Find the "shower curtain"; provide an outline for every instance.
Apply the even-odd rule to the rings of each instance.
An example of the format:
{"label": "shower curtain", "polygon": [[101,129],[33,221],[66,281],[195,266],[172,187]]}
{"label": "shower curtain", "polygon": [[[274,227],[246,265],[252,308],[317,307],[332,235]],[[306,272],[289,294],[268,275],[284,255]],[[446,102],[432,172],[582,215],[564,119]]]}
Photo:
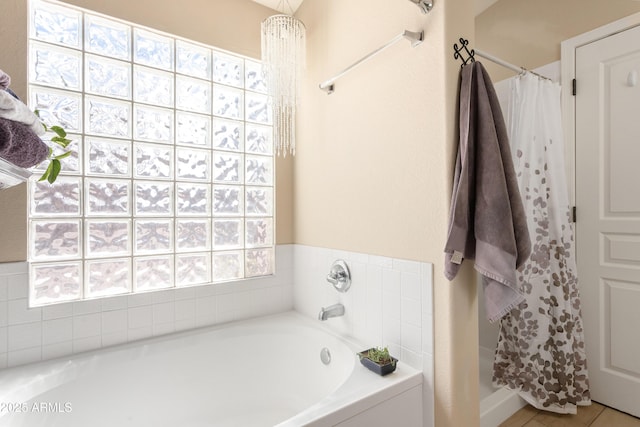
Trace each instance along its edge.
{"label": "shower curtain", "polygon": [[589,384],[575,258],[575,251],[565,171],[560,104],[560,85],[527,72],[511,80],[507,124],[516,174],[526,213],[533,250],[528,260],[517,271],[518,284],[527,299],[501,319],[498,344],[495,354],[493,382],[497,386],[505,386],[518,392],[521,397],[536,408],[559,413],[576,413],[576,405],[590,405]]}

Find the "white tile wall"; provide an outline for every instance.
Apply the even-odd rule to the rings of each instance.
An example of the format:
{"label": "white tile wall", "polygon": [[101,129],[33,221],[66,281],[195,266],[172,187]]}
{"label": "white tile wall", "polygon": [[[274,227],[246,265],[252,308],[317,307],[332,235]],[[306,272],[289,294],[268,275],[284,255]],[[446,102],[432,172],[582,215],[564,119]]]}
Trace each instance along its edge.
{"label": "white tile wall", "polygon": [[[345,316],[326,320],[326,324],[341,333],[353,336],[367,346],[385,346],[417,369],[422,369],[424,353],[432,355],[433,343],[432,318],[433,264],[300,245],[294,245],[294,306],[298,311],[316,319],[321,307],[340,302],[346,307]],[[352,279],[351,289],[345,294],[338,293],[325,279],[332,263],[337,259],[344,259],[350,268]]]}
{"label": "white tile wall", "polygon": [[26,263],[12,263],[0,264],[0,369],[96,349],[183,330],[289,310],[293,309],[293,268],[292,264],[293,246],[281,245],[276,248],[277,272],[275,276],[213,285],[169,290],[151,293],[113,297],[96,300],[60,304],[37,308],[28,308],[28,268]]}
{"label": "white tile wall", "polygon": [[[399,356],[401,362],[423,371],[424,426],[433,426],[433,291],[433,264],[299,245],[294,246],[294,306],[296,310],[316,319],[321,307],[340,302],[345,306],[345,316],[328,319],[325,323],[339,333],[350,335],[362,342],[364,347],[377,346],[388,346],[392,354]],[[345,294],[340,294],[325,280],[331,265],[337,259],[344,259],[350,268],[352,279],[351,289]]]}

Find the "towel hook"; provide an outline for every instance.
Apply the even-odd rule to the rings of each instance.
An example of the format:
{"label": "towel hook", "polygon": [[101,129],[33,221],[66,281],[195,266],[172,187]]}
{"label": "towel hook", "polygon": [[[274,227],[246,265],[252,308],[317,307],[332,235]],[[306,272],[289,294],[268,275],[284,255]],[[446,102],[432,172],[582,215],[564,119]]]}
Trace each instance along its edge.
{"label": "towel hook", "polygon": [[[471,62],[475,62],[475,50],[473,49],[469,50],[467,46],[468,46],[469,42],[467,39],[462,38],[458,39],[461,44],[460,48],[456,42],[453,46],[454,48],[454,59],[459,59],[462,61],[461,68],[465,66],[466,64]],[[463,55],[465,51],[467,56],[466,59]]]}

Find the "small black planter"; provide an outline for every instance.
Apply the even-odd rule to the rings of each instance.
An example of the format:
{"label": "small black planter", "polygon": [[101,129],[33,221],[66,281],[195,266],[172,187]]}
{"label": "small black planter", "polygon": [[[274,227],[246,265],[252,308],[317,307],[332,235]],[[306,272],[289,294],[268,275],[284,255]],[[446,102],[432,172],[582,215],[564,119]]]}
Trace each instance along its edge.
{"label": "small black planter", "polygon": [[397,365],[398,359],[391,357],[391,361],[384,364],[380,364],[373,361],[367,357],[367,356],[370,349],[357,353],[360,359],[361,364],[368,368],[370,370],[382,376],[386,375],[395,371]]}

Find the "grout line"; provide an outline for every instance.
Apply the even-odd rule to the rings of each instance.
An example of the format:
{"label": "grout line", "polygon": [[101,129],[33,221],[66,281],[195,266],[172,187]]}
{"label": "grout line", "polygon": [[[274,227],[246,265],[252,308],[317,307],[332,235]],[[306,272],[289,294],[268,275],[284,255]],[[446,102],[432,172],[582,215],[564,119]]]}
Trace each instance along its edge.
{"label": "grout line", "polygon": [[534,418],[542,411],[538,410],[534,413],[530,415],[532,416],[526,420],[522,425],[523,427],[528,423],[534,419]]}
{"label": "grout line", "polygon": [[[533,406],[527,405],[520,409],[510,417],[502,423],[501,423],[499,427],[507,425],[511,425],[511,427],[526,427],[526,425],[536,417],[541,411],[534,408]],[[515,425],[508,424],[508,423],[511,419],[516,417],[517,414],[523,413],[530,408],[531,409],[535,409],[535,412],[531,413],[529,418],[522,420],[521,424]]]}
{"label": "grout line", "polygon": [[[500,426],[504,426],[508,425],[512,427],[526,427],[530,425],[529,423],[540,414],[544,414],[547,412],[540,410],[535,410],[536,412],[532,413],[530,417],[526,419],[521,420],[521,423],[517,425],[509,423],[511,419],[516,417],[516,414],[520,414],[525,412],[529,408],[536,409],[530,406],[525,406],[515,413],[509,418],[503,422]],[[612,408],[594,401],[593,403],[599,404],[601,408],[593,420],[586,425],[586,427],[595,425],[596,422],[608,409],[614,412],[625,413]],[[564,426],[568,427],[574,425],[569,421],[565,423],[556,419],[552,425],[560,427]],[[637,425],[640,427],[640,418],[637,418]],[[582,407],[578,407],[579,412]],[[546,426],[548,424],[541,424]],[[556,423],[559,421],[560,424]]]}
{"label": "grout line", "polygon": [[[602,416],[602,415],[608,407],[604,405],[600,405],[602,406],[600,410],[596,416],[594,418],[588,425],[589,426],[593,425],[600,416]],[[598,402],[594,402],[592,403],[596,403]],[[578,409],[579,411],[579,408]]]}

